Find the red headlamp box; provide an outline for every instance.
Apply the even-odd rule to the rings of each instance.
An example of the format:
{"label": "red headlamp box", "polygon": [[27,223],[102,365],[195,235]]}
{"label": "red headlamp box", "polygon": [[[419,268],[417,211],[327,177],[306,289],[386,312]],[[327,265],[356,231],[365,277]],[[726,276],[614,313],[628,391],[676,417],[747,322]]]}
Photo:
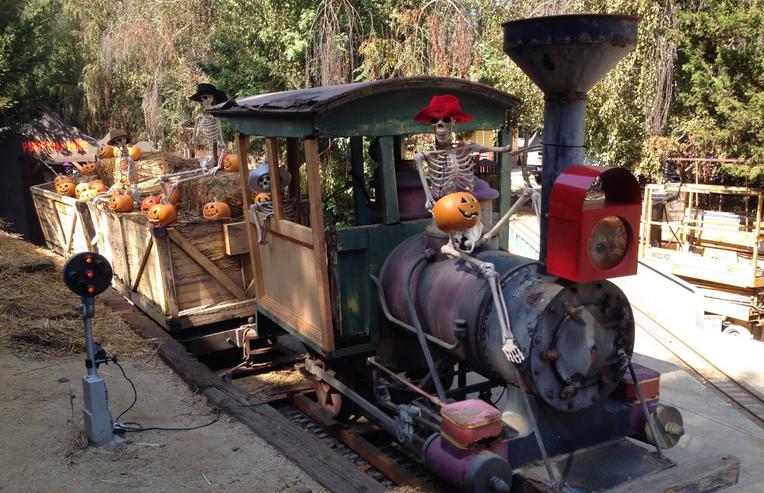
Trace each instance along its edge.
{"label": "red headlamp box", "polygon": [[618,168],[572,165],[559,175],[551,190],[548,217],[546,269],[548,273],[576,282],[586,282],[637,274],[637,256],[641,210],[641,195],[638,182],[630,172],[622,168]]}

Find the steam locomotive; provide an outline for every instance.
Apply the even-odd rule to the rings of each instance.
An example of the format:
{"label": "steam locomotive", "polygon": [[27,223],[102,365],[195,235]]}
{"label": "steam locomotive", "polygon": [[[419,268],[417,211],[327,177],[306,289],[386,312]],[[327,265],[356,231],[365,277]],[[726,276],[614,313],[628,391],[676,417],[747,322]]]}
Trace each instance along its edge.
{"label": "steam locomotive", "polygon": [[[559,465],[553,458],[633,436],[663,448],[674,445],[683,432],[680,414],[659,402],[657,373],[631,363],[636,331],[628,298],[609,278],[635,273],[640,203],[639,186],[627,170],[574,165],[583,161],[585,103],[588,90],[636,44],[637,20],[630,16],[584,16],[530,18],[504,24],[504,50],[545,93],[544,164],[542,177],[540,262],[512,254],[489,242],[470,253],[479,262],[493,264],[514,341],[525,357],[515,364],[502,349],[501,308],[477,265],[442,253],[450,236],[435,226],[425,210],[420,179],[403,151],[403,136],[425,131],[412,115],[436,94],[454,94],[475,117],[460,130],[497,129],[504,145],[512,140],[504,125],[507,110],[518,105],[517,97],[480,84],[454,79],[426,77],[357,83],[256,96],[223,103],[212,112],[236,128],[241,163],[251,135],[266,137],[274,208],[265,241],[259,241],[251,219],[248,231],[257,305],[257,334],[262,337],[287,331],[305,343],[311,354],[304,368],[315,379],[317,402],[336,420],[353,413],[365,416],[422,459],[429,468],[459,490],[509,492],[513,487],[513,470],[540,460],[552,485],[561,479]],[[325,228],[322,206],[319,143],[322,138],[348,138],[355,209],[351,226]],[[499,214],[510,209],[509,156],[499,155]],[[365,178],[364,138],[371,142],[369,155],[376,163],[371,202]],[[286,141],[286,167],[293,177],[287,191],[280,184],[281,139]],[[287,218],[283,204],[288,199],[309,204],[307,210]],[[490,401],[497,388],[505,391],[501,405]],[[490,223],[491,200],[481,202]]]}

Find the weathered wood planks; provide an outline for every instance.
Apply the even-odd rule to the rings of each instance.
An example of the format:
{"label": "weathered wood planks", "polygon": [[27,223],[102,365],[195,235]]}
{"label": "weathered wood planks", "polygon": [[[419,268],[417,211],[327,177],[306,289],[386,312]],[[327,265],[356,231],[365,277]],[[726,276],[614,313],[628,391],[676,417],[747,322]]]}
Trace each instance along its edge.
{"label": "weathered wood planks", "polygon": [[47,248],[65,257],[84,251],[93,251],[94,247],[90,243],[94,234],[94,230],[87,204],[71,197],[60,195],[54,191],[52,182],[30,187],[35,208],[45,240]]}
{"label": "weathered wood planks", "polygon": [[[97,233],[99,251],[113,264],[115,288],[166,329],[171,330],[186,329],[228,320],[249,317],[255,313],[255,300],[246,293],[252,279],[248,255],[229,255],[231,244],[224,232],[224,224],[219,222],[178,224],[167,226],[153,226],[139,213],[116,214],[98,205],[90,204],[90,211]],[[241,251],[241,246],[233,244],[234,250]]]}

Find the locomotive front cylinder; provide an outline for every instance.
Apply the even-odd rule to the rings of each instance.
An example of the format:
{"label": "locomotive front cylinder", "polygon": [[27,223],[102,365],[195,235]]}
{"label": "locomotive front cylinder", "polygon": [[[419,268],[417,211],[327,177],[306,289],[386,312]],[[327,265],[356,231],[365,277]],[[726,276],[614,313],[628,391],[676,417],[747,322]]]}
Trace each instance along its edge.
{"label": "locomotive front cylinder", "polygon": [[[571,283],[539,272],[534,260],[497,250],[483,249],[473,255],[480,260],[493,263],[500,277],[502,293],[506,301],[512,333],[527,359],[518,367],[532,386],[530,390],[551,406],[562,411],[578,411],[608,397],[619,382],[633,349],[634,339],[634,319],[628,300],[618,287],[611,282]],[[406,293],[410,293],[421,326],[428,333],[450,344],[460,343],[451,353],[485,375],[514,382],[518,373],[502,351],[502,333],[488,282],[474,266],[441,255],[427,256],[426,251],[439,251],[445,239],[432,232],[412,237],[399,245],[386,260],[381,273],[381,281],[390,311],[398,319],[413,325],[413,315],[407,307]]]}

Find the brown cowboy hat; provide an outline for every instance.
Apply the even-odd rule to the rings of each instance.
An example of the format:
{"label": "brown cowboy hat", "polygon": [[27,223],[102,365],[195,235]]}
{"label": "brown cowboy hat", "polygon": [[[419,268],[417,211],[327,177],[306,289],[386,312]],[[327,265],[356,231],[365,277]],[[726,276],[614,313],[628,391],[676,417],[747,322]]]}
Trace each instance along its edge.
{"label": "brown cowboy hat", "polygon": [[217,89],[214,85],[206,83],[197,84],[197,89],[196,93],[189,97],[190,100],[198,102],[201,100],[201,96],[206,95],[212,95],[213,97],[214,104],[219,104],[228,100],[227,96],[224,92]]}
{"label": "brown cowboy hat", "polygon": [[131,139],[129,133],[123,130],[119,129],[110,128],[105,138],[108,145],[114,145],[114,141],[118,138],[123,137],[127,138],[128,144]]}
{"label": "brown cowboy hat", "polygon": [[457,97],[449,94],[433,96],[428,106],[419,111],[415,116],[415,120],[420,123],[427,124],[431,124],[433,120],[448,117],[452,118],[457,123],[469,122],[473,120],[472,116],[461,111],[460,103]]}

